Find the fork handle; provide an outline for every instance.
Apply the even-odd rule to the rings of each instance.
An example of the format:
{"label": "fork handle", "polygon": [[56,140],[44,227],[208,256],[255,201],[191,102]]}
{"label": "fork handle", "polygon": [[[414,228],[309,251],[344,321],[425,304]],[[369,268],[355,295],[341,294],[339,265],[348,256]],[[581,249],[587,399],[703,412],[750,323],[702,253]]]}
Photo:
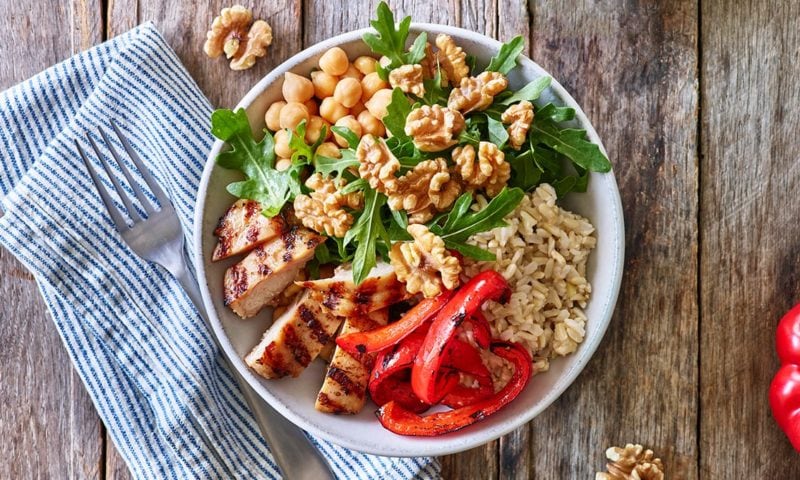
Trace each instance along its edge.
{"label": "fork handle", "polygon": [[[224,351],[220,348],[222,355],[239,386],[276,461],[285,479],[316,480],[336,479],[325,459],[300,428],[293,424],[275,410],[258,395],[233,366]],[[212,330],[202,299],[198,285],[184,264],[181,269],[173,274],[185,291],[209,329]],[[212,335],[219,348],[219,343],[212,331]]]}

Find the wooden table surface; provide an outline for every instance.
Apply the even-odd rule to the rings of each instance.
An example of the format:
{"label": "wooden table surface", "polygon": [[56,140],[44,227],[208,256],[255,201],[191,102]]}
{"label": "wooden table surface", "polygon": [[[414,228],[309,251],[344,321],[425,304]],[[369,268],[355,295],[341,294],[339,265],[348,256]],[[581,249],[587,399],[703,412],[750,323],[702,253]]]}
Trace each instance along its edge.
{"label": "wooden table surface", "polygon": [[[782,313],[800,298],[800,208],[796,199],[800,188],[800,32],[800,2],[789,0],[605,0],[585,1],[533,0],[526,4],[504,0],[392,1],[393,8],[419,21],[458,25],[505,41],[518,33],[528,38],[528,54],[558,79],[581,104],[608,148],[622,195],[627,231],[625,276],[616,312],[602,345],[578,380],[549,409],[525,427],[482,448],[443,458],[445,478],[499,478],[590,479],[604,463],[603,451],[609,446],[633,441],[653,448],[665,462],[668,479],[800,479],[800,460],[773,421],[767,404],[767,388],[778,361],[773,351],[773,330]],[[246,73],[231,72],[224,61],[207,59],[201,52],[206,30],[223,3],[197,4],[187,0],[83,0],[36,2],[1,0],[0,87],[8,87],[69,56],[146,21],[154,21],[214,105],[230,107],[271,68],[303,48],[337,33],[367,26],[376,2],[278,0],[246,3],[273,25],[275,41],[268,58]],[[0,251],[0,345],[0,476],[7,478],[64,478],[123,479],[129,477],[69,360],[31,277],[7,250]]]}

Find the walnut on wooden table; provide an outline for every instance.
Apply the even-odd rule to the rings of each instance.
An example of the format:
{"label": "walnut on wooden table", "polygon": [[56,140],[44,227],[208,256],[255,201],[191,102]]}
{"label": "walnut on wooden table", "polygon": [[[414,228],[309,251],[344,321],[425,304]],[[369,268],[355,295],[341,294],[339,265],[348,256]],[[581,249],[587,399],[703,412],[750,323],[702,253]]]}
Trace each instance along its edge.
{"label": "walnut on wooden table", "polygon": [[594,480],[664,480],[664,469],[662,461],[654,456],[654,452],[639,445],[628,444],[624,447],[612,447],[606,450],[606,456],[609,461],[606,467],[607,472],[598,472]]}
{"label": "walnut on wooden table", "polygon": [[505,161],[504,154],[496,145],[490,142],[480,141],[477,153],[473,146],[468,144],[454,149],[452,153],[452,157],[456,169],[465,184],[472,189],[483,189],[491,197],[497,196],[510,178],[511,169],[509,163]]}
{"label": "walnut on wooden table", "polygon": [[405,133],[411,137],[415,146],[421,151],[428,152],[436,152],[444,150],[456,144],[458,140],[458,135],[465,125],[464,117],[460,112],[438,105],[429,106],[425,105],[411,111],[406,118]]}
{"label": "walnut on wooden table", "polygon": [[204,51],[210,58],[217,58],[223,54],[231,60],[230,68],[234,70],[244,70],[252,67],[257,59],[266,55],[267,49],[272,42],[272,30],[269,24],[262,20],[253,21],[252,12],[239,4],[229,8],[222,9],[220,15],[213,20],[211,28],[207,34],[207,39],[204,45]]}
{"label": "walnut on wooden table", "polygon": [[459,260],[448,252],[442,239],[431,232],[423,224],[408,225],[407,230],[414,240],[410,242],[398,242],[394,244],[389,252],[390,261],[395,270],[398,279],[406,284],[407,290],[411,293],[421,293],[427,298],[433,297],[441,293],[445,289],[455,289],[459,284],[459,278],[461,267]]}
{"label": "walnut on wooden table", "polygon": [[480,111],[486,109],[492,104],[494,97],[507,88],[508,84],[508,80],[502,73],[489,71],[480,74],[476,77],[469,77],[462,79],[458,88],[454,88],[450,93],[448,100],[448,107],[453,110],[457,110],[465,114],[474,111]]}

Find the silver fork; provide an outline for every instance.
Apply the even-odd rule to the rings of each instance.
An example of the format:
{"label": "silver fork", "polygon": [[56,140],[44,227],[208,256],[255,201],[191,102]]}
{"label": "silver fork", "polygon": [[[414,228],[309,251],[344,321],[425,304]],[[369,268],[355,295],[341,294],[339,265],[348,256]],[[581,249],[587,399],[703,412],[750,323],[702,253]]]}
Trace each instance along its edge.
{"label": "silver fork", "polygon": [[[132,204],[131,200],[114,175],[96,143],[87,133],[87,137],[133,223],[129,226],[122,212],[117,209],[92,166],[85,151],[76,140],[76,146],[107,209],[115,224],[117,230],[123,239],[135,253],[144,259],[162,266],[176,278],[186,292],[210,330],[211,328],[198,286],[189,272],[184,254],[184,237],[179,220],[170,200],[151,175],[118,127],[112,121],[112,127],[127,154],[158,201],[160,208],[152,205],[132,176],[103,129],[99,128],[100,136],[124,175],[134,194],[146,212],[146,218],[142,218]],[[286,419],[260,398],[238,373],[223,352],[223,357],[237,381],[245,399],[250,407],[277,463],[285,478],[317,480],[322,479],[335,479],[326,460],[299,428]],[[217,347],[221,349],[215,336]]]}

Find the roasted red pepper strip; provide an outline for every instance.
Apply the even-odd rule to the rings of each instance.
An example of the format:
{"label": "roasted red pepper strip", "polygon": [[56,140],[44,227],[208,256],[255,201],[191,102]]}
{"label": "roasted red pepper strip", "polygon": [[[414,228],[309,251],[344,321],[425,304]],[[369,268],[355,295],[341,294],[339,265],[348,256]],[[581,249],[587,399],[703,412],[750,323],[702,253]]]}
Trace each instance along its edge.
{"label": "roasted red pepper strip", "polygon": [[434,436],[455,431],[477,422],[498,411],[517,397],[527,384],[532,374],[532,361],[527,351],[517,344],[498,342],[491,345],[491,351],[514,364],[514,373],[509,381],[501,390],[491,397],[471,405],[445,412],[437,413],[422,417],[404,408],[396,402],[390,402],[384,405],[377,411],[376,415],[384,427],[396,434],[416,436]]}
{"label": "roasted red pepper strip", "polygon": [[784,432],[796,450],[800,452],[800,304],[798,304],[782,318],[776,331],[776,349],[782,366],[773,379],[770,388],[770,403],[773,415],[780,427]]}
{"label": "roasted red pepper strip", "polygon": [[448,347],[448,357],[445,361],[446,365],[473,378],[478,385],[477,387],[469,387],[459,383],[443,398],[442,403],[452,408],[459,408],[471,404],[489,397],[494,393],[494,388],[491,374],[484,364],[477,348],[461,340],[453,339]]}
{"label": "roasted red pepper strip", "polygon": [[419,413],[428,409],[430,405],[423,402],[414,394],[411,388],[409,378],[410,370],[416,355],[424,340],[428,329],[423,326],[400,341],[394,348],[386,349],[378,354],[368,385],[370,395],[373,401],[380,406],[392,400],[396,401],[409,410]]}
{"label": "roasted red pepper strip", "polygon": [[495,300],[506,301],[510,293],[510,289],[505,279],[498,272],[487,270],[476,275],[457,291],[450,301],[439,311],[433,321],[420,351],[416,357],[412,371],[411,383],[414,391],[421,400],[431,404],[437,403],[441,398],[441,390],[437,388],[442,382],[438,380],[445,351],[454,334],[457,327],[467,318],[473,315],[486,300]]}
{"label": "roasted red pepper strip", "polygon": [[491,328],[486,318],[480,310],[477,310],[467,321],[472,327],[473,336],[476,343],[482,348],[488,348],[491,342]]}
{"label": "roasted red pepper strip", "polygon": [[376,352],[395,345],[401,340],[413,332],[421,325],[431,318],[444,307],[453,295],[452,292],[447,291],[436,297],[423,300],[408,311],[400,320],[377,329],[364,332],[356,332],[338,337],[336,341],[338,346],[351,353],[361,353]]}

